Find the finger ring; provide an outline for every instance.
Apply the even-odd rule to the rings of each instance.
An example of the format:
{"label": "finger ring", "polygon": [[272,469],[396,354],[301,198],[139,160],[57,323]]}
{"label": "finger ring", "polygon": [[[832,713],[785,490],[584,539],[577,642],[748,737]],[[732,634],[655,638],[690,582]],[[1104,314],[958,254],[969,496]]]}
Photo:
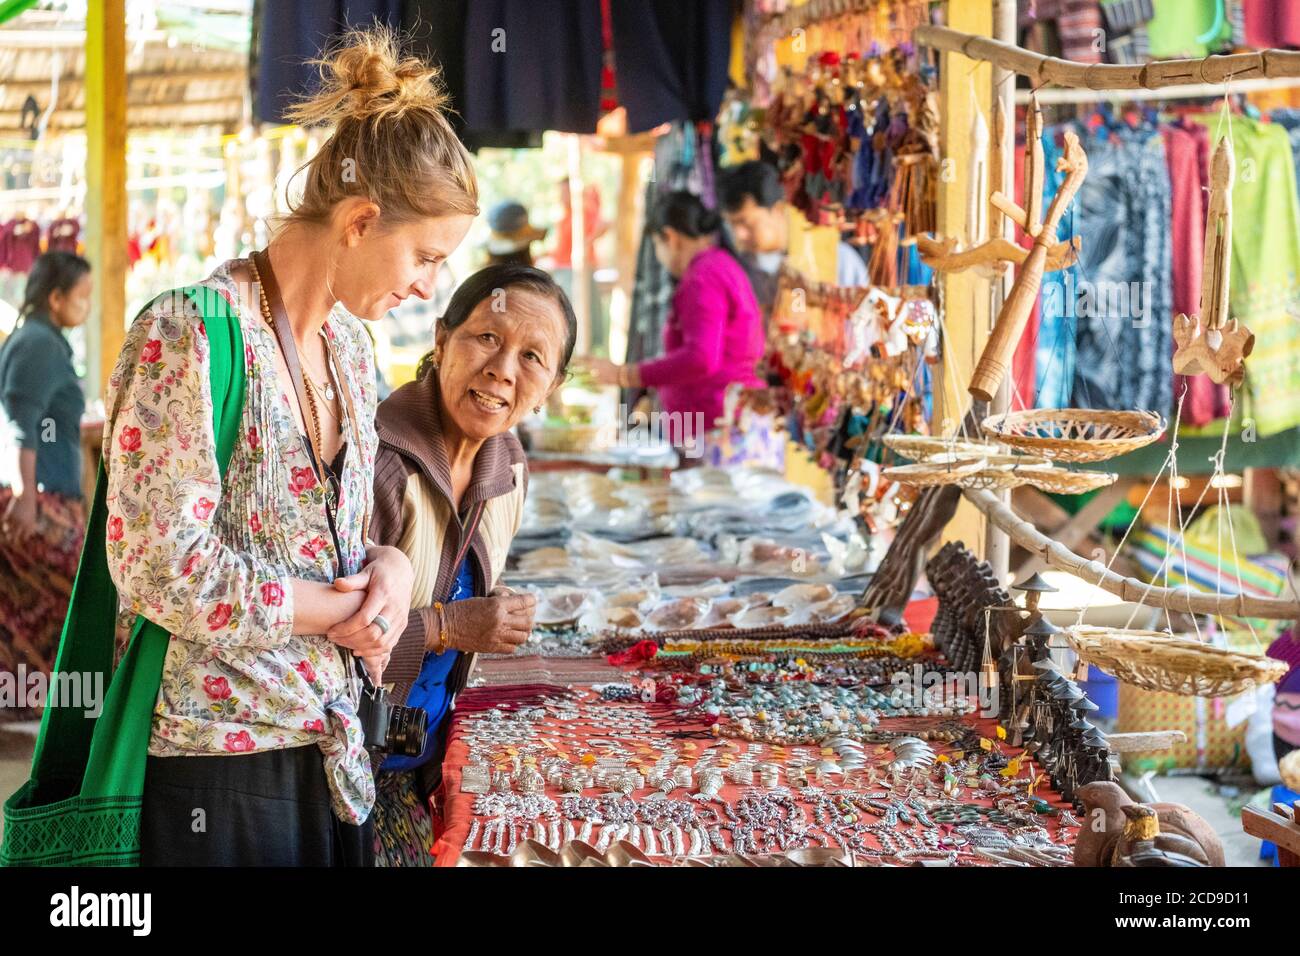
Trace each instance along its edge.
{"label": "finger ring", "polygon": [[372,622],[381,629],[381,634],[387,634],[391,628],[390,624],[381,614],[376,614]]}

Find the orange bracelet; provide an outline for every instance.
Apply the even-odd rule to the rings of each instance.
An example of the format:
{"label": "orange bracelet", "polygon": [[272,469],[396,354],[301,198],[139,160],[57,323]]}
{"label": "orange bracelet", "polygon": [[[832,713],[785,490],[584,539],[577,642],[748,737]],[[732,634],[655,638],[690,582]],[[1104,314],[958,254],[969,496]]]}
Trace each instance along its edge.
{"label": "orange bracelet", "polygon": [[445,609],[443,603],[439,601],[435,601],[432,606],[438,615],[438,643],[435,649],[435,653],[440,655],[448,649],[449,645],[448,633],[446,628],[445,617]]}

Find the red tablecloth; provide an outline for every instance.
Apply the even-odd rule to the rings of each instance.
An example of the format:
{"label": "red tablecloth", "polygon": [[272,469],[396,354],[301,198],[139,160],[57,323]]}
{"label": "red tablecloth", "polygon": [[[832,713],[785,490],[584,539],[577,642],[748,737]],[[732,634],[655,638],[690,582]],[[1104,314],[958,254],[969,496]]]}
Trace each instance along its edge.
{"label": "red tablecloth", "polygon": [[[433,852],[438,866],[455,866],[474,819],[473,806],[477,795],[461,791],[462,770],[468,761],[469,751],[461,736],[467,714],[493,706],[504,705],[540,691],[555,691],[554,687],[539,685],[528,687],[503,687],[470,689],[460,695],[450,729],[448,751],[445,759],[442,788],[436,800],[442,810],[442,825],[437,830]],[[886,718],[880,725],[881,730],[900,730],[933,725],[933,718]],[[677,708],[664,705],[646,704],[647,711],[663,721],[664,731],[681,728],[676,718]],[[745,741],[712,738],[688,741],[696,745],[696,758],[712,747],[727,746],[735,751],[744,749]],[[991,740],[996,740],[996,721],[971,716],[963,721]],[[745,788],[727,783],[719,797],[729,802],[738,799]],[[1040,787],[1036,794],[1059,809],[1068,808],[1055,793]],[[960,801],[992,806],[992,799],[979,799],[971,790],[963,789]],[[582,732],[583,728],[548,719],[543,725]],[[1057,817],[1043,816],[1038,819],[1050,832],[1056,833]],[[1011,758],[1021,752],[1000,742],[996,745]],[[868,754],[876,747],[884,759],[888,759],[887,746],[868,744]],[[1038,768],[1026,760],[1020,771],[1022,778]],[[578,759],[585,748],[580,745],[569,748],[571,755]],[[953,745],[935,744],[935,749],[942,753]],[[560,794],[548,785],[546,793],[555,799]],[[592,790],[584,795],[596,795],[606,791]],[[649,791],[633,793],[636,798]]]}

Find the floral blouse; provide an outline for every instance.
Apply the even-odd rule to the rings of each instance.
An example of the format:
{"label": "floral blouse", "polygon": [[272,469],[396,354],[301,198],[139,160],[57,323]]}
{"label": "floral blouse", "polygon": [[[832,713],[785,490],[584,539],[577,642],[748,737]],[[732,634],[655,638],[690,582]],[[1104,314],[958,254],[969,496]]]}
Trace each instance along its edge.
{"label": "floral blouse", "polygon": [[[323,636],[293,635],[292,579],[333,580],[335,549],[319,486],[290,404],[276,372],[277,343],[272,328],[258,315],[243,310],[227,262],[201,284],[222,293],[239,316],[245,344],[246,388],[241,429],[223,487],[216,460],[207,338],[200,320],[184,313],[182,302],[155,305],[134,321],[108,386],[104,455],[107,477],[109,570],[121,597],[120,629],[141,614],[171,633],[148,752],[160,756],[235,754],[315,744],[322,749],[335,813],[344,822],[363,823],[374,802],[373,778],[356,711],[355,694],[340,650]],[[325,324],[358,416],[359,448],[348,430],[337,523],[344,575],[359,571],[364,561],[363,522],[369,508],[377,440],[374,428],[376,389],[372,345],[359,320],[338,306]]]}

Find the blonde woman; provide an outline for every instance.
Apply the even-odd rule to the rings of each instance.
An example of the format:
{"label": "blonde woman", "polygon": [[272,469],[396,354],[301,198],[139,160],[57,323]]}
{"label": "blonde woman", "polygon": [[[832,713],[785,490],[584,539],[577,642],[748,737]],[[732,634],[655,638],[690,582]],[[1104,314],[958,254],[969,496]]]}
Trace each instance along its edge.
{"label": "blonde woman", "polygon": [[[389,33],[355,32],[320,63],[322,86],[295,109],[297,122],[330,124],[334,132],[305,168],[304,196],[264,251],[220,265],[201,285],[224,299],[237,318],[245,347],[245,396],[239,435],[223,483],[214,451],[205,334],[198,320],[174,303],[154,306],[135,320],[109,385],[106,438],[109,568],[128,622],[137,613],[171,632],[147,751],[140,847],[143,865],[368,865],[372,855],[373,774],[357,716],[359,697],[352,656],[362,660],[376,683],[408,617],[413,570],[399,549],[377,545],[367,534],[376,446],[374,357],[362,322],[376,320],[409,296],[431,297],[439,267],[461,242],[479,208],[470,158],[448,124],[434,69],[399,53]],[[194,808],[204,808],[204,828],[194,827]]]}

